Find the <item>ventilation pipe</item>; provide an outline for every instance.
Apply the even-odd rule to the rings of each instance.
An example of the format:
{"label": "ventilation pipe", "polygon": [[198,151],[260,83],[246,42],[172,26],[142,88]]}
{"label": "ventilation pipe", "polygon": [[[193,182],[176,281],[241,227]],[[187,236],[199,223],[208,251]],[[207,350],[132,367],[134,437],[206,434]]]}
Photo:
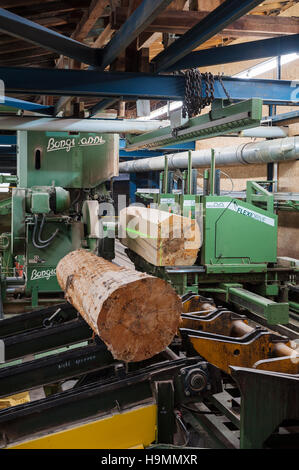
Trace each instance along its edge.
{"label": "ventilation pipe", "polygon": [[13,116],[0,116],[0,130],[13,131],[25,131],[72,132],[86,132],[109,133],[135,133],[133,134],[155,131],[165,126],[169,125],[169,121],[158,121],[126,120],[81,119],[45,118],[30,116],[23,117]]}
{"label": "ventilation pipe", "polygon": [[[216,163],[218,167],[225,166],[229,166],[255,164],[264,164],[274,162],[289,161],[299,159],[299,137],[290,137],[288,138],[269,140],[253,143],[248,143],[233,147],[226,147],[215,149],[215,153]],[[120,163],[119,168],[120,173],[129,173],[153,171],[160,171],[164,169],[164,160],[165,156],[142,159],[133,161]],[[211,149],[207,149],[192,152],[192,168],[209,167],[211,160]],[[188,167],[188,152],[173,154],[168,154],[168,166],[169,170],[180,169],[184,169]]]}

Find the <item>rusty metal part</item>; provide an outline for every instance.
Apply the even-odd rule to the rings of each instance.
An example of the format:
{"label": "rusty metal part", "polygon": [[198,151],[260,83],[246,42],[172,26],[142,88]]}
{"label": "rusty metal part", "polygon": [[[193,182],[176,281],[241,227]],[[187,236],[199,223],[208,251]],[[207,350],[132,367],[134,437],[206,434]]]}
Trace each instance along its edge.
{"label": "rusty metal part", "polygon": [[[227,336],[241,336],[253,330],[245,323],[246,319],[245,316],[236,314],[226,309],[214,309],[213,311],[207,312],[195,312],[192,314],[182,314],[181,319],[181,328],[185,328],[198,331],[202,331],[219,334]],[[244,328],[248,328],[248,330],[242,334],[237,334]]]}
{"label": "rusty metal part", "polygon": [[230,373],[230,366],[239,366],[284,373],[299,374],[299,351],[295,349],[297,345],[290,341],[286,337],[277,335],[264,328],[258,326],[254,328],[248,325],[246,317],[222,308],[211,311],[196,311],[202,303],[200,296],[192,295],[183,305],[183,311],[189,311],[181,315],[181,325],[180,332],[186,344],[192,345],[196,352],[208,361],[225,372]]}

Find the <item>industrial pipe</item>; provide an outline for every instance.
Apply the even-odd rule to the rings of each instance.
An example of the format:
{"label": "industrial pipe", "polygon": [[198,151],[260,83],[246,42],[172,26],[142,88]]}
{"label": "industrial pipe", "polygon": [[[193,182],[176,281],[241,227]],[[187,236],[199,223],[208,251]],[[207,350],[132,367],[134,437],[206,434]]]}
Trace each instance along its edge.
{"label": "industrial pipe", "polygon": [[261,127],[257,127],[243,130],[239,134],[240,137],[261,138],[284,138],[289,136],[289,128],[287,127],[271,126],[259,126]]}
{"label": "industrial pipe", "polygon": [[[288,137],[288,138],[269,140],[259,142],[243,144],[233,147],[225,147],[215,149],[216,166],[228,166],[254,164],[263,164],[275,162],[295,160],[299,158],[299,137]],[[119,163],[119,173],[129,173],[153,171],[160,171],[164,169],[164,160],[164,156]],[[209,167],[211,162],[211,149],[207,149],[192,152],[192,168]],[[168,154],[168,167],[170,171],[178,168],[183,169],[188,167],[188,152],[173,154]]]}
{"label": "industrial pipe", "polygon": [[162,121],[156,120],[151,121],[133,120],[117,120],[111,119],[107,120],[95,119],[81,119],[49,118],[44,118],[32,116],[26,116],[22,117],[18,116],[4,116],[0,118],[0,130],[13,131],[36,131],[59,132],[87,132],[110,133],[133,133],[135,134],[155,131],[165,126],[169,125],[169,121]]}

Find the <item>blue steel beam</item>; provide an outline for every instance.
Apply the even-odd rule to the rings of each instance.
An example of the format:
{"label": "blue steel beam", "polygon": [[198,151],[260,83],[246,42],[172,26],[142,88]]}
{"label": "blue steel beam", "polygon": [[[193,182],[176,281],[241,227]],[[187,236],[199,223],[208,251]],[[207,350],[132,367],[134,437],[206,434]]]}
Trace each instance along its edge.
{"label": "blue steel beam", "polygon": [[[183,100],[185,92],[185,77],[180,75],[155,75],[136,73],[84,71],[80,70],[47,69],[31,68],[12,68],[0,67],[0,78],[5,82],[5,88],[8,93],[25,93],[43,95],[80,96],[113,97],[126,100],[145,99],[172,100]],[[229,77],[222,77],[223,83],[232,100],[236,101],[254,98],[261,98],[265,104],[290,105],[299,105],[299,82],[283,80],[253,79],[244,79]],[[215,99],[223,99],[227,98],[220,82],[216,77],[215,82]]]}
{"label": "blue steel beam", "polygon": [[154,58],[152,62],[154,66],[154,70],[157,72],[167,71],[170,67],[199,46],[221,31],[230,24],[247,13],[262,2],[261,0],[227,0],[208,15],[201,21]]}
{"label": "blue steel beam", "polygon": [[96,70],[47,69],[23,67],[0,67],[0,80],[4,80],[6,92],[15,93],[25,93],[29,92],[33,94],[42,95],[79,96],[112,97],[128,99],[135,99],[142,98],[146,99],[173,100],[181,100],[184,95],[185,83],[184,77],[164,76],[157,76],[148,74],[136,73],[114,72],[100,72]]}
{"label": "blue steel beam", "polygon": [[217,47],[199,51],[194,51],[187,55],[170,67],[167,71],[175,71],[192,68],[210,66],[235,62],[245,61],[255,59],[279,56],[286,54],[299,52],[299,34],[298,34],[263,40],[254,41],[223,47]]}
{"label": "blue steel beam", "polygon": [[271,123],[274,125],[278,125],[278,126],[282,125],[286,125],[299,122],[299,111],[291,111],[291,112],[274,115],[268,116],[264,118],[262,122],[267,123]]}
{"label": "blue steel beam", "polygon": [[92,48],[80,42],[74,40],[42,26],[38,24],[0,7],[0,31],[1,31],[44,48],[58,53],[90,65],[98,66],[101,58],[101,50],[96,48]]}
{"label": "blue steel beam", "polygon": [[102,100],[91,108],[90,110],[89,108],[90,116],[88,117],[92,117],[94,116],[98,113],[103,111],[111,106],[113,106],[118,100],[119,99],[111,98],[107,98]]}
{"label": "blue steel beam", "polygon": [[0,134],[0,145],[11,146],[15,146],[17,143],[17,139],[16,135],[12,135]]}
{"label": "blue steel beam", "polygon": [[[172,152],[173,150],[177,151],[188,150],[195,150],[195,141],[191,141],[189,142],[177,142],[179,143],[173,145],[165,146],[160,147],[157,151],[159,156],[160,154],[161,156],[161,150],[164,150],[168,152]],[[120,150],[125,150],[126,146],[126,139],[120,139],[119,142],[119,146]],[[145,152],[157,152],[155,151],[150,151],[142,149],[143,150],[138,150],[139,153],[140,151],[142,155],[145,155],[144,151]],[[133,152],[126,152],[127,156],[128,154]],[[151,156],[150,154],[147,156]]]}
{"label": "blue steel beam", "polygon": [[134,11],[120,29],[113,37],[103,50],[103,54],[101,60],[100,69],[104,70],[106,66],[110,64],[118,57],[120,53],[128,47],[144,30],[173,0],[143,0],[139,7]]}
{"label": "blue steel beam", "polygon": [[0,112],[1,110],[1,106],[7,106],[19,109],[24,110],[35,112],[48,115],[52,115],[54,111],[54,107],[53,106],[49,106],[38,104],[39,103],[30,102],[14,98],[5,96],[4,98],[4,102],[1,102],[0,107]]}

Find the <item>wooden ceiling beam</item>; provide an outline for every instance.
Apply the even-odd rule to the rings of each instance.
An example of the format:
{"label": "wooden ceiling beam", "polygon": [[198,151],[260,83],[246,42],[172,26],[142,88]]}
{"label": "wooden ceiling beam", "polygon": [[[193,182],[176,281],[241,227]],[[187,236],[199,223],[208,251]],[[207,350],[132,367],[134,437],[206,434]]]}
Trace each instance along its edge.
{"label": "wooden ceiling beam", "polygon": [[[161,33],[157,32],[157,33],[144,32],[139,35],[137,42],[137,49],[139,50],[143,48],[148,48],[154,43],[157,41],[161,40],[162,42],[162,37]],[[182,10],[187,6],[189,6],[189,1],[187,0],[173,0],[170,5],[169,5],[165,11],[174,10],[178,11]]]}
{"label": "wooden ceiling beam", "polygon": [[[0,1],[0,8],[10,9],[20,7],[25,7],[34,5],[41,4],[41,2],[37,0],[4,0]],[[42,4],[43,3],[49,3],[55,1],[53,0],[43,0]]]}
{"label": "wooden ceiling beam", "polygon": [[[291,17],[266,16],[254,15],[246,15],[236,21],[223,30],[222,34],[234,37],[243,36],[244,34],[251,35],[256,35],[270,33],[274,35],[299,34],[299,18]],[[184,34],[210,13],[209,12],[183,11],[168,10],[163,12],[143,31],[148,33],[165,32],[179,34]],[[118,30],[122,25],[126,19],[126,11],[122,8],[117,8],[111,19],[112,25],[112,29]]]}
{"label": "wooden ceiling beam", "polygon": [[83,41],[87,37],[89,33],[92,29],[97,21],[103,14],[106,8],[109,4],[109,0],[92,0],[92,1],[88,10],[83,16],[76,29],[72,35],[72,39],[79,41]]}
{"label": "wooden ceiling beam", "polygon": [[97,48],[101,48],[105,46],[110,40],[113,34],[114,34],[114,30],[111,28],[111,24],[109,23],[104,29],[92,45],[92,47]]}

